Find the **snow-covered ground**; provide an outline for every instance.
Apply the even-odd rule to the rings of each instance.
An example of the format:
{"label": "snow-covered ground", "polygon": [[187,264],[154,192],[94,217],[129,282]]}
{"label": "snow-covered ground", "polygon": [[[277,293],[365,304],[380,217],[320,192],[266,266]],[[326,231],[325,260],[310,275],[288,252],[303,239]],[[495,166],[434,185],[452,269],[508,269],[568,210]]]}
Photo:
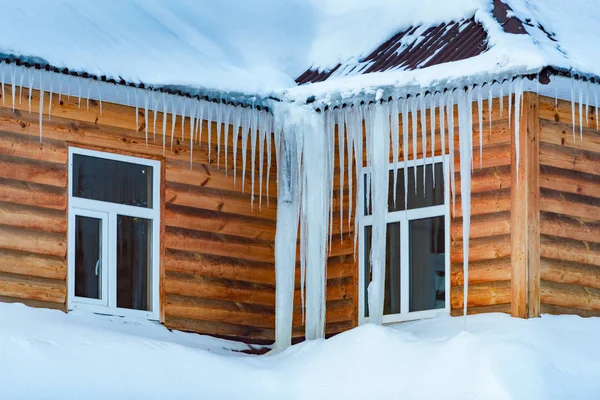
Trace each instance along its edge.
{"label": "snow-covered ground", "polygon": [[302,343],[275,355],[253,356],[241,353],[245,345],[199,335],[170,331],[158,324],[99,316],[78,312],[66,315],[58,311],[34,309],[18,304],[0,304],[0,398],[6,399],[276,399],[587,399],[597,398],[600,391],[600,318],[585,319],[574,316],[550,316],[529,320],[514,319],[502,314],[469,316],[466,333],[462,331],[463,319],[447,317],[404,324],[392,327],[363,326],[329,339]]}

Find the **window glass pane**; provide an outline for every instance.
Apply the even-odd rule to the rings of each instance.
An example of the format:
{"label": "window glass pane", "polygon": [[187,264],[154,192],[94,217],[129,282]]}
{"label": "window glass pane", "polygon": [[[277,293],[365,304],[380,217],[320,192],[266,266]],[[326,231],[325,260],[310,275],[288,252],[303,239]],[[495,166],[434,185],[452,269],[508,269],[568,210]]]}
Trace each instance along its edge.
{"label": "window glass pane", "polygon": [[[433,184],[433,164],[425,165],[426,185],[424,189],[423,176],[423,165],[417,166],[417,177],[415,186],[415,167],[409,167],[407,172],[408,178],[408,187],[407,193],[408,197],[405,201],[404,169],[399,168],[396,181],[396,200],[394,203],[394,172],[390,169],[389,176],[388,203],[388,212],[404,210],[406,201],[409,209],[434,206],[444,204],[444,186],[443,165],[441,162],[435,164],[435,188]],[[367,208],[367,178],[365,173],[363,181],[365,198],[364,209],[365,215],[371,215],[372,211],[372,202],[370,200]]]}
{"label": "window glass pane", "polygon": [[412,209],[440,205],[444,204],[444,187],[443,164],[438,162],[435,166],[435,188],[433,184],[433,166],[430,164],[425,166],[426,176],[426,185],[424,189],[423,172],[423,165],[417,167],[417,181],[415,189],[415,178],[414,167],[408,168],[408,209]]}
{"label": "window glass pane", "polygon": [[[395,314],[400,313],[400,222],[387,224],[386,247],[386,270],[384,294],[384,315]],[[372,226],[367,226],[365,229],[365,261],[364,265],[365,271],[365,291],[364,295],[365,301],[365,316],[369,316],[368,307],[368,293],[367,289],[371,279],[370,264],[369,260],[371,245]]]}
{"label": "window glass pane", "polygon": [[118,215],[117,224],[117,307],[124,308],[151,311],[151,306],[151,272],[152,232],[152,221],[148,219]]}
{"label": "window glass pane", "polygon": [[76,216],[75,225],[75,296],[96,299],[101,299],[102,288],[101,284],[102,280],[102,222],[100,219],[81,216]]}
{"label": "window glass pane", "polygon": [[444,216],[436,217],[410,221],[409,230],[410,237],[409,287],[409,312],[445,308],[445,231]]}
{"label": "window glass pane", "polygon": [[73,196],[89,199],[141,207],[152,208],[152,182],[153,168],[149,166],[102,158],[73,154]]}

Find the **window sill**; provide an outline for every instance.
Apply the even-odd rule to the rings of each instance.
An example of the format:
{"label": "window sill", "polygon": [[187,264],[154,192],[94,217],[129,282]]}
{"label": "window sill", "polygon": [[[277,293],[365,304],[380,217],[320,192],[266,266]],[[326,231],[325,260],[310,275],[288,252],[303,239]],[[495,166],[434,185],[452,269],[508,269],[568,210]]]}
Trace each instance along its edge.
{"label": "window sill", "polygon": [[101,305],[78,303],[73,303],[68,306],[68,311],[78,310],[77,309],[89,311],[98,314],[112,316],[127,317],[157,321],[159,320],[158,313],[150,311],[137,310],[121,308],[114,308]]}
{"label": "window sill", "polygon": [[[433,318],[442,315],[449,315],[449,311],[448,308],[438,309],[413,312],[402,314],[383,315],[383,324],[386,325],[424,319]],[[369,322],[369,318],[365,317],[359,321],[359,325]]]}

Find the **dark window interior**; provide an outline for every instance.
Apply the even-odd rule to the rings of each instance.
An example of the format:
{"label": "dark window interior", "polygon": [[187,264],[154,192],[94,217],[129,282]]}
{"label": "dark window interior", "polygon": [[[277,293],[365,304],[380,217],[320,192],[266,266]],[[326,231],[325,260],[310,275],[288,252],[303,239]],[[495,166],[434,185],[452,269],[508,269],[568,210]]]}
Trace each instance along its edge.
{"label": "dark window interior", "polygon": [[81,216],[77,216],[75,223],[75,296],[96,299],[100,299],[102,290],[101,285],[102,267],[101,263],[102,245],[102,221],[96,218]]}

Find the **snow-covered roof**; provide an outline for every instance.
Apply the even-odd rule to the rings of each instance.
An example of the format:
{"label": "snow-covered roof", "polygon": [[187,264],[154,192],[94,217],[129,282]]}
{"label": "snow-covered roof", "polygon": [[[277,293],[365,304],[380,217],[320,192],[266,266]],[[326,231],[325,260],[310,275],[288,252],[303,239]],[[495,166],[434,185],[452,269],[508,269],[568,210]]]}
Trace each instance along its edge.
{"label": "snow-covered roof", "polygon": [[[509,33],[494,16],[494,4],[500,0],[375,0],[368,2],[357,0],[259,0],[248,2],[233,0],[212,1],[176,0],[165,2],[158,0],[109,0],[98,2],[71,0],[4,0],[4,22],[0,28],[0,56],[80,74],[123,83],[142,84],[147,87],[175,89],[190,94],[200,94],[218,98],[223,94],[266,98],[270,96],[295,101],[317,98],[325,102],[374,93],[381,87],[433,88],[455,86],[465,81],[478,82],[521,74],[534,74],[548,66],[589,76],[600,76],[600,52],[594,50],[600,36],[600,12],[594,3],[586,0],[547,0],[535,3],[527,0],[502,0],[512,9],[506,17],[521,20],[527,35]],[[471,57],[409,70],[392,69],[366,74],[339,74],[316,84],[297,86],[294,80],[308,69],[327,71],[337,66],[357,64],[394,35],[414,27],[425,33],[433,27],[471,20],[482,26],[487,35],[487,49]]]}

